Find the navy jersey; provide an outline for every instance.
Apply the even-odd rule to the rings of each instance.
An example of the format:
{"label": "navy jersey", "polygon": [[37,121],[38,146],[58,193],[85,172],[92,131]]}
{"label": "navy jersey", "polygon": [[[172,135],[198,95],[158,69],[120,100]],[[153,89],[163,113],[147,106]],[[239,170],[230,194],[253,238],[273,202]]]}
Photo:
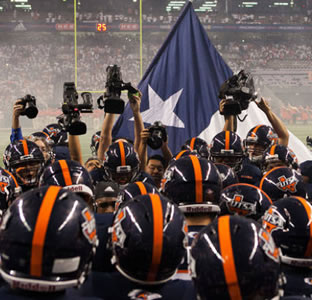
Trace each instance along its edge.
{"label": "navy jersey", "polygon": [[74,288],[70,288],[65,291],[58,292],[54,293],[44,293],[34,292],[12,289],[9,286],[5,285],[0,288],[0,299],[3,300],[59,300],[98,300],[102,298],[94,297],[82,297],[78,294],[78,290]]}
{"label": "navy jersey", "polygon": [[112,273],[96,272],[92,272],[85,284],[83,284],[79,290],[80,295],[85,296],[93,296],[111,300],[143,300],[141,299],[150,300],[158,299],[165,300],[172,300],[176,299],[183,300],[191,300],[196,299],[195,289],[192,281],[171,280],[161,285],[141,285],[130,281],[117,272]]}
{"label": "navy jersey", "polygon": [[183,260],[179,267],[177,272],[174,276],[173,279],[188,280],[192,280],[188,270],[189,261],[190,259],[189,255],[191,246],[193,240],[201,229],[205,227],[206,226],[199,226],[201,225],[196,226],[192,225],[194,226],[188,226],[188,244],[187,251]]}
{"label": "navy jersey", "polygon": [[260,169],[254,164],[252,164],[248,158],[245,158],[243,161],[241,169],[237,172],[236,173],[238,177],[239,183],[246,183],[251,184],[257,186],[258,187],[262,177],[262,173]]}
{"label": "navy jersey", "polygon": [[93,260],[92,269],[93,271],[110,272],[116,269],[111,265],[111,259],[112,253],[108,246],[110,235],[108,231],[109,227],[111,227],[113,223],[114,215],[113,213],[108,213],[100,214],[96,213],[94,214],[96,222],[97,235],[99,240],[99,244],[97,248],[96,253]]}
{"label": "navy jersey", "polygon": [[284,296],[301,295],[301,296],[310,297],[312,298],[312,270],[307,268],[294,267],[282,264],[282,271],[284,274],[286,278],[286,282],[284,286],[283,285],[284,292]]}

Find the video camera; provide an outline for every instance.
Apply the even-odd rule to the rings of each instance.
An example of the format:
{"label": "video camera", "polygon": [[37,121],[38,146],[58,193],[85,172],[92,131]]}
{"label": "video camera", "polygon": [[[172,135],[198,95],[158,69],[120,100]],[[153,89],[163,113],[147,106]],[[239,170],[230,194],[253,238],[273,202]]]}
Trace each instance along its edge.
{"label": "video camera", "polygon": [[61,127],[72,135],[81,135],[86,133],[87,129],[86,124],[80,121],[80,113],[93,113],[93,105],[92,94],[88,92],[81,93],[81,97],[83,98],[83,104],[78,104],[78,94],[76,90],[75,83],[73,82],[65,82],[64,84],[62,109],[63,115],[58,117],[59,121],[58,122]]}
{"label": "video camera", "polygon": [[23,105],[23,111],[20,115],[24,116],[25,114],[28,118],[32,119],[36,117],[38,113],[38,110],[36,106],[36,99],[35,97],[28,94],[26,96],[21,99],[20,104]]}
{"label": "video camera", "polygon": [[220,88],[219,93],[219,98],[228,100],[224,107],[223,115],[237,115],[248,108],[250,102],[257,98],[257,94],[255,90],[253,79],[250,73],[241,70],[238,74],[234,75],[223,83]]}
{"label": "video camera", "polygon": [[306,142],[308,146],[312,147],[312,137],[311,139],[308,135],[306,138]]}
{"label": "video camera", "polygon": [[97,101],[99,109],[104,109],[104,111],[108,113],[119,114],[123,113],[124,109],[124,101],[120,98],[122,90],[128,90],[129,93],[134,94],[139,91],[133,87],[130,82],[126,83],[122,81],[122,75],[120,69],[117,65],[111,65],[106,68],[107,75],[106,86],[105,84],[106,91],[103,96],[101,96]]}
{"label": "video camera", "polygon": [[160,121],[156,121],[152,126],[148,127],[150,134],[150,136],[147,141],[148,146],[155,150],[155,149],[159,149],[162,145],[164,141],[165,143],[167,140],[167,133],[165,127]]}

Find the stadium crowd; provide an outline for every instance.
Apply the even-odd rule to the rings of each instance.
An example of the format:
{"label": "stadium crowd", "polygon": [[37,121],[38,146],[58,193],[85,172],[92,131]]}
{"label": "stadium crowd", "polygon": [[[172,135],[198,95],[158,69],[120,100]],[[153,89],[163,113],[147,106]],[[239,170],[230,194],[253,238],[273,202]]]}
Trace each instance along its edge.
{"label": "stadium crowd", "polygon": [[[273,299],[306,299],[312,296],[311,276],[312,246],[311,224],[312,212],[312,161],[308,160],[299,164],[295,153],[288,147],[289,134],[284,123],[273,111],[264,98],[256,102],[258,109],[264,113],[271,126],[259,124],[249,130],[244,138],[236,133],[236,116],[233,112],[233,100],[228,98],[229,85],[234,79],[221,86],[219,111],[224,117],[224,128],[208,142],[196,136],[186,140],[177,153],[172,153],[168,143],[169,137],[165,127],[158,123],[145,129],[140,111],[142,93],[137,90],[127,94],[134,120],[134,141],[125,136],[113,136],[114,114],[106,113],[101,127],[93,134],[90,145],[92,156],[83,162],[79,138],[81,124],[68,112],[61,123],[42,124],[42,130],[23,137],[22,124],[32,106],[19,99],[13,105],[11,137],[3,156],[4,168],[0,168],[0,210],[1,214],[0,237],[0,299],[51,299],[56,300],[79,299]],[[64,95],[67,100],[74,96],[75,90],[66,90]],[[158,149],[161,154],[148,155],[148,149]]]}
{"label": "stadium crowd", "polygon": [[[20,38],[18,43],[8,41],[0,44],[0,64],[2,71],[0,77],[1,96],[6,106],[10,107],[9,103],[18,95],[22,96],[28,93],[33,93],[37,98],[40,109],[61,107],[62,95],[59,88],[63,82],[74,81],[75,68],[73,40],[67,36],[57,35],[46,35],[35,36],[30,40]],[[130,81],[136,86],[140,80],[139,40],[137,36],[131,35],[127,37],[118,37],[107,34],[104,41],[100,36],[85,36],[78,39],[78,53],[77,85],[80,90],[89,90],[100,91],[104,89],[106,78],[106,65],[115,64],[120,65],[124,81]],[[293,69],[295,61],[301,70],[310,70],[312,47],[309,41],[305,44],[291,43],[266,43],[233,41],[226,44],[218,41],[215,45],[234,72],[241,69],[255,70],[255,76],[258,70],[279,69],[287,69],[289,63]],[[264,78],[266,86],[274,85],[279,86],[289,85],[296,86],[310,86],[312,81],[305,76],[301,76],[298,80],[292,74],[285,76],[271,76],[268,81]],[[152,39],[147,38],[146,42],[148,46],[143,48],[143,70],[145,70],[154,57],[163,41],[163,37],[155,35]]]}

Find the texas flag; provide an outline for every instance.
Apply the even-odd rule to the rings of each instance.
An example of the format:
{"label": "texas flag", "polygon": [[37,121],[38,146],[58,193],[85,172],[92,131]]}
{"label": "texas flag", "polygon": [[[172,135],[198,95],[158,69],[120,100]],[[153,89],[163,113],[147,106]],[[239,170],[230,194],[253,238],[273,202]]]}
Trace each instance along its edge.
{"label": "texas flag", "polygon": [[[188,2],[181,13],[179,18],[148,68],[138,86],[143,95],[141,105],[141,114],[146,127],[160,120],[166,127],[169,138],[169,147],[174,154],[178,152],[186,140],[192,137],[199,136],[210,143],[212,138],[219,132],[223,130],[224,118],[218,113],[219,101],[218,94],[221,84],[234,74],[210,41],[193,8],[192,3]],[[134,124],[132,112],[128,104],[114,126],[113,137],[123,137],[134,138]],[[243,139],[250,128],[258,124],[268,124],[266,117],[253,102],[248,111],[248,118],[238,125],[238,133]],[[300,160],[312,159],[311,154],[296,137],[291,136],[290,146]]]}

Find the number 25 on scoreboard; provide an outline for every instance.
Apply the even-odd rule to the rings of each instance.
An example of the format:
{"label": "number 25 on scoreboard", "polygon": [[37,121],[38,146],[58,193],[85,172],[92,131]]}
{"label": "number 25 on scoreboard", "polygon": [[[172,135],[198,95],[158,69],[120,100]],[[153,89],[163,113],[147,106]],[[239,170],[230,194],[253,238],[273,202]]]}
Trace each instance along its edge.
{"label": "number 25 on scoreboard", "polygon": [[107,25],[104,23],[97,23],[97,31],[102,32],[106,31],[107,29]]}

